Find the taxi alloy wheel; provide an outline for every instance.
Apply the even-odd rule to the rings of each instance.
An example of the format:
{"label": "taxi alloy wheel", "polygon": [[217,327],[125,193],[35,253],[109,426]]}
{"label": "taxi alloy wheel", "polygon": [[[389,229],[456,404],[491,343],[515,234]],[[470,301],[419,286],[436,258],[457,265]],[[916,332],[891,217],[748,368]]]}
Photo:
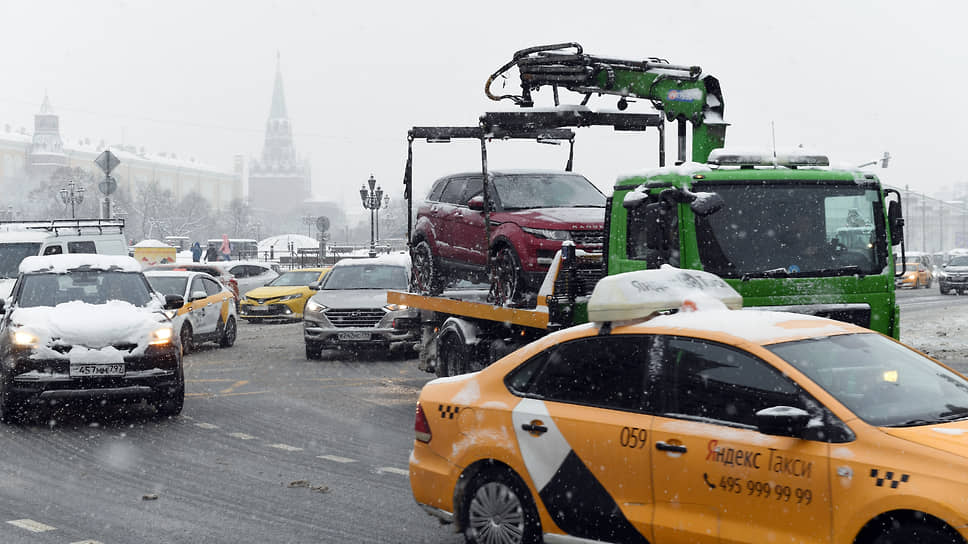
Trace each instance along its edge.
{"label": "taxi alloy wheel", "polygon": [[942,544],[959,544],[964,542],[962,538],[949,528],[945,526],[938,526],[926,523],[910,522],[909,523],[893,524],[872,540],[872,544],[900,544],[919,543]]}
{"label": "taxi alloy wheel", "polygon": [[540,524],[536,509],[526,488],[517,477],[506,471],[486,471],[477,475],[468,490],[468,498],[466,507],[465,534],[467,541],[476,544],[532,544],[539,541],[540,531]]}
{"label": "taxi alloy wheel", "polygon": [[182,346],[182,350],[183,356],[191,352],[193,348],[193,332],[191,327],[188,323],[184,323],[182,327],[180,333],[180,337]]}
{"label": "taxi alloy wheel", "polygon": [[220,347],[224,348],[231,347],[235,342],[237,335],[237,326],[234,317],[230,316],[225,326],[221,327],[222,331],[219,342]]}

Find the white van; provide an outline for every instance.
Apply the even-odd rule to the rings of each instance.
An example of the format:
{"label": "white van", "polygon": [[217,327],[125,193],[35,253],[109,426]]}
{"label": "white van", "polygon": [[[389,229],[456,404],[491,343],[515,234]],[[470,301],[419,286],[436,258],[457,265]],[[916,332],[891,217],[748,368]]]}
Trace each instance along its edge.
{"label": "white van", "polygon": [[0,222],[0,298],[8,298],[18,273],[20,263],[26,256],[40,256],[73,253],[91,253],[113,255],[128,255],[124,232],[124,219],[75,219],[73,220],[27,221],[8,221]]}

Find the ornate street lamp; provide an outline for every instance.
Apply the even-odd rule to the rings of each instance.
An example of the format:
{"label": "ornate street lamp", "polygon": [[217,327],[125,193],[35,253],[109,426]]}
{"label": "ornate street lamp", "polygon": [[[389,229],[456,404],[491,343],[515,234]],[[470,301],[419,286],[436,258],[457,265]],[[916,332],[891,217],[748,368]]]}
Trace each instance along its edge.
{"label": "ornate street lamp", "polygon": [[59,190],[60,196],[65,205],[70,203],[71,209],[72,219],[76,219],[75,210],[75,205],[79,205],[83,202],[85,189],[83,187],[77,186],[73,180],[70,180],[65,187]]}
{"label": "ornate street lamp", "polygon": [[375,239],[376,219],[376,211],[380,209],[383,205],[383,192],[382,188],[376,185],[376,181],[372,174],[367,181],[369,188],[365,185],[361,186],[360,193],[362,204],[364,208],[370,210],[371,236],[369,254],[370,257],[376,257]]}

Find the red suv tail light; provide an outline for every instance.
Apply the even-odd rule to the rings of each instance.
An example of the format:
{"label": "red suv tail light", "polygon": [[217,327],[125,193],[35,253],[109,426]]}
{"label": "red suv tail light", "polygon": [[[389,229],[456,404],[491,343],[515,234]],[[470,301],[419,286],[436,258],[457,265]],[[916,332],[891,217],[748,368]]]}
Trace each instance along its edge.
{"label": "red suv tail light", "polygon": [[416,404],[416,414],[414,427],[416,439],[422,442],[429,443],[431,439],[431,432],[428,420],[419,402]]}

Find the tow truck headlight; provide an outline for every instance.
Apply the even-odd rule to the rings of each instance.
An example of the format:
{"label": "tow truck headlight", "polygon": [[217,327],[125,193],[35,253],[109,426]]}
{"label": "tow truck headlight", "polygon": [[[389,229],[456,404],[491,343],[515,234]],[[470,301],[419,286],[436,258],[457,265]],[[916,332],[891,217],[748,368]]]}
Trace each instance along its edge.
{"label": "tow truck headlight", "polygon": [[278,301],[281,302],[289,301],[293,300],[298,299],[303,295],[300,294],[290,294],[292,295],[287,295],[279,298]]}
{"label": "tow truck headlight", "polygon": [[323,312],[329,308],[312,300],[309,300],[306,305],[305,310],[309,312]]}
{"label": "tow truck headlight", "polygon": [[152,332],[150,343],[152,345],[162,345],[170,343],[173,337],[173,331],[171,327],[162,327]]}
{"label": "tow truck headlight", "polygon": [[20,347],[30,347],[35,346],[38,342],[38,337],[32,333],[24,330],[14,330],[11,334],[13,344]]}
{"label": "tow truck headlight", "polygon": [[409,306],[408,305],[398,304],[388,304],[384,306],[384,310],[385,309],[389,311],[394,311],[405,310],[409,308]]}
{"label": "tow truck headlight", "polygon": [[561,230],[539,229],[522,227],[522,230],[534,236],[541,238],[560,241],[571,240],[570,231],[565,230]]}

